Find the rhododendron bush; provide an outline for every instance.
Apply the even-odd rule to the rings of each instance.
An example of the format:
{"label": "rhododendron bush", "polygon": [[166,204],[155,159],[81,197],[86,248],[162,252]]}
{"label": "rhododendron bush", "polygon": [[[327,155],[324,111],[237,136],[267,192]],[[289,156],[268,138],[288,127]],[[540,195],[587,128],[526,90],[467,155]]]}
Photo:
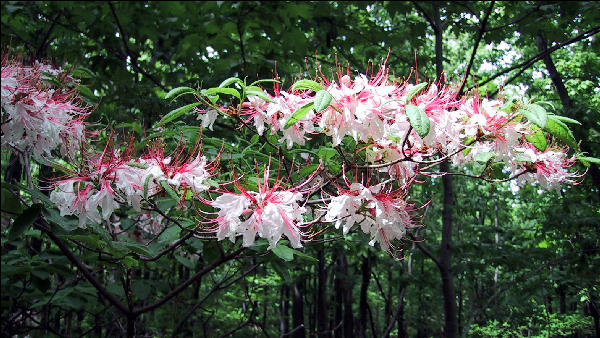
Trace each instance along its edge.
{"label": "rhododendron bush", "polygon": [[[345,235],[352,231],[363,231],[373,246],[376,242],[384,250],[397,254],[396,246],[412,228],[419,226],[419,207],[410,201],[411,186],[426,176],[463,175],[494,182],[514,180],[519,184],[536,184],[547,190],[574,183],[580,175],[569,168],[576,162],[577,144],[567,125],[576,121],[547,112],[542,104],[507,98],[491,100],[476,94],[459,95],[453,85],[401,81],[391,76],[387,64],[368,74],[357,74],[338,68],[333,78],[326,77],[319,69],[315,76],[285,85],[276,79],[249,83],[237,77],[226,79],[219,87],[203,89],[179,86],[166,94],[165,99],[180,102],[188,98],[192,102],[167,113],[152,129],[153,133],[142,141],[116,136],[114,130],[103,130],[109,134],[102,148],[94,145],[100,129],[86,129],[86,119],[92,110],[77,94],[77,81],[67,71],[38,62],[29,67],[5,55],[2,60],[2,146],[28,165],[30,159],[55,166],[63,174],[51,180],[49,198],[40,198],[30,177],[28,190],[34,202],[46,202],[44,214],[57,216],[49,210],[57,208],[60,216],[76,216],[79,228],[129,236],[126,242],[148,257],[164,248],[155,245],[153,238],[178,229],[189,238],[228,240],[250,248],[260,237],[269,243],[267,250],[274,249],[283,238],[297,249],[330,227]],[[240,157],[229,152],[224,140],[220,147],[210,133],[218,119],[233,120],[238,130],[250,130],[254,135]],[[194,137],[182,132],[176,147],[170,150],[163,138],[182,129],[176,122],[185,115],[196,115],[199,122]],[[441,172],[435,169],[445,160],[452,164],[452,172]],[[135,220],[127,230],[122,226],[123,214]],[[203,139],[211,140],[210,152],[203,153]],[[241,163],[254,165],[254,172],[243,172]],[[57,218],[47,217],[61,226]]]}
{"label": "rhododendron bush", "polygon": [[[126,317],[128,336],[134,336],[134,324],[137,317],[162,306],[204,275],[239,256],[247,247],[269,262],[283,279],[290,278],[280,260],[316,262],[302,247],[321,240],[341,240],[350,236],[401,260],[404,243],[420,239],[416,231],[430,202],[410,199],[415,186],[428,184],[445,175],[460,175],[499,184],[510,181],[513,189],[527,184],[550,190],[578,183],[582,174],[572,167],[578,159],[595,160],[580,156],[578,145],[567,125],[577,121],[547,112],[548,104],[510,97],[486,98],[474,91],[463,95],[455,85],[399,79],[389,73],[392,66],[384,63],[362,75],[339,67],[327,77],[318,65],[315,74],[285,84],[278,77],[252,82],[235,77],[227,78],[216,88],[175,87],[163,97],[176,107],[136,138],[111,123],[107,126],[91,116],[100,103],[92,104],[81,95],[86,89],[77,76],[91,71],[69,67],[60,68],[38,61],[30,65],[6,55],[2,58],[2,155],[11,158],[10,166],[21,166],[24,178],[4,176],[3,209],[11,202],[16,213],[1,220],[10,242],[34,231],[44,234],[99,294]],[[134,292],[150,288],[139,281],[132,288],[131,277],[167,255],[191,270],[201,258],[204,265],[177,287],[161,291],[155,303],[140,302]],[[107,280],[122,278],[124,295],[96,280],[100,274],[89,269],[94,264],[106,264],[108,270],[118,266],[119,274],[107,272]],[[208,295],[219,290],[223,278]],[[78,253],[68,247],[75,244]]]}

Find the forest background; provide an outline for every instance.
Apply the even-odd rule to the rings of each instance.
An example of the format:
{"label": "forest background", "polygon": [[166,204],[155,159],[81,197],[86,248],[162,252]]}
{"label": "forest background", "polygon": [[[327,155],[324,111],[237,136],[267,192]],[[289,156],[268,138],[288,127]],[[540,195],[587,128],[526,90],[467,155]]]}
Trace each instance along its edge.
{"label": "forest background", "polygon": [[[123,263],[136,272],[127,276],[128,288],[111,279],[123,266],[100,260],[96,248],[128,251],[93,233],[66,236],[61,243],[91,270],[109,296],[103,294],[45,233],[31,227],[16,235],[4,220],[22,212],[23,207],[8,192],[5,183],[19,181],[8,152],[2,152],[2,335],[59,336],[168,336],[362,337],[499,336],[600,336],[600,206],[600,175],[596,163],[575,165],[588,176],[579,184],[541,193],[539,187],[492,183],[455,176],[449,186],[429,177],[411,196],[417,204],[429,206],[420,211],[422,227],[405,241],[402,260],[367,244],[368,239],[355,232],[344,237],[336,232],[325,232],[297,252],[249,250],[241,257],[225,260],[229,242],[193,241],[184,249],[198,253],[195,259],[174,251],[148,262],[124,254]],[[170,89],[181,86],[214,87],[230,76],[255,80],[279,76],[283,89],[302,73],[313,73],[318,64],[329,74],[338,64],[360,72],[385,59],[396,77],[435,81],[443,73],[448,82],[465,82],[465,91],[478,91],[481,96],[522,95],[553,104],[553,112],[581,122],[571,127],[582,151],[593,157],[600,157],[600,26],[599,2],[328,2],[2,2],[2,49],[29,61],[44,60],[85,70],[80,92],[95,109],[90,120],[141,140],[152,138],[151,126],[181,104],[163,99]],[[226,140],[228,157],[242,156],[252,135],[232,131],[229,125],[217,122],[210,137]],[[130,300],[148,311],[134,315],[116,308],[110,297],[122,302]],[[201,276],[163,303],[159,301],[198,272]],[[192,118],[177,126],[192,136],[198,122]],[[159,238],[167,243],[184,235],[172,231]],[[54,175],[48,167],[37,166],[36,175]],[[449,206],[451,223],[443,220],[444,205]],[[176,143],[179,131],[171,136]]]}

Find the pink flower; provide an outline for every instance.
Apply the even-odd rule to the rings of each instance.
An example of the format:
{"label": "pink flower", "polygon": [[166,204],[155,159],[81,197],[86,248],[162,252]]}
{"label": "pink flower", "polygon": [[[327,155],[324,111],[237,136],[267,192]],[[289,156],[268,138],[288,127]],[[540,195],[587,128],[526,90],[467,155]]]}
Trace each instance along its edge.
{"label": "pink flower", "polygon": [[[563,184],[576,184],[575,178],[582,177],[576,173],[572,173],[567,170],[576,162],[575,157],[567,157],[568,147],[561,148],[549,147],[544,152],[540,151],[531,144],[526,144],[525,147],[517,149],[526,160],[531,163],[530,169],[534,172],[529,172],[518,177],[518,184],[530,183],[531,184],[539,183],[542,188],[546,190],[552,190],[557,188]],[[526,163],[523,167],[527,167]]]}
{"label": "pink flower", "polygon": [[217,233],[217,238],[221,240],[227,237],[233,242],[237,236],[243,235],[243,245],[247,247],[253,244],[257,235],[268,240],[270,244],[269,249],[274,248],[281,237],[285,236],[295,248],[302,247],[301,243],[305,234],[300,231],[301,225],[306,208],[298,204],[307,190],[301,190],[302,185],[286,189],[282,188],[282,181],[277,178],[272,187],[269,187],[269,170],[268,165],[263,174],[262,184],[258,179],[258,191],[248,191],[236,179],[234,183],[240,194],[227,191],[210,203],[219,210],[216,222],[218,226]]}
{"label": "pink flower", "polygon": [[410,214],[413,209],[412,205],[408,204],[405,199],[406,193],[400,189],[393,190],[390,188],[386,189],[383,183],[366,187],[360,183],[350,183],[346,180],[347,189],[338,186],[339,195],[331,199],[324,217],[325,221],[334,222],[337,230],[343,223],[343,234],[347,234],[354,225],[358,224],[363,232],[371,236],[370,246],[379,241],[383,250],[390,251],[394,240],[403,238],[407,229],[414,226]]}
{"label": "pink flower", "polygon": [[[2,59],[2,107],[3,115],[2,134],[2,145],[7,145],[20,151],[37,156],[50,156],[52,151],[59,146],[62,155],[68,155],[73,156],[78,149],[80,144],[85,141],[85,133],[83,120],[88,116],[89,110],[76,95],[75,89],[67,89],[66,84],[76,81],[61,69],[55,69],[48,65],[37,63],[30,67],[10,59],[6,55]],[[44,78],[44,71],[53,74],[64,84],[58,87]]]}

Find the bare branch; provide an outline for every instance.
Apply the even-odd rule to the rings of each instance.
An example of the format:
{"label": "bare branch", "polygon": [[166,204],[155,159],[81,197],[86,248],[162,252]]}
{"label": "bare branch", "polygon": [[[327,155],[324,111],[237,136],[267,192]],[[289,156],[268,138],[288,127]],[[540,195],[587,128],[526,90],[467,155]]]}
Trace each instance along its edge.
{"label": "bare branch", "polygon": [[234,258],[240,254],[245,248],[241,247],[235,251],[218,259],[214,262],[195,274],[172,291],[160,300],[153,304],[136,309],[133,312],[134,315],[138,315],[146,312],[151,311],[158,307],[159,307],[180,293],[186,288],[193,283],[198,279],[204,275],[211,271],[220,265]]}
{"label": "bare branch", "polygon": [[131,314],[128,308],[119,301],[102,286],[92,275],[88,269],[69,249],[62,240],[51,231],[48,222],[41,216],[38,221],[43,225],[37,225],[38,229],[47,234],[50,238],[73,264],[79,269],[88,281],[96,288],[98,292],[120,311],[127,315]]}
{"label": "bare branch", "polygon": [[458,96],[461,96],[465,85],[471,70],[478,47],[479,44],[485,32],[485,28],[490,15],[494,7],[495,1],[492,1],[487,11],[486,12],[484,17],[480,24],[480,27],[478,33],[472,52],[470,59],[466,69],[463,81],[458,91]]}
{"label": "bare branch", "polygon": [[[550,54],[555,51],[563,47],[590,37],[600,32],[600,25],[593,28],[566,41],[558,44],[520,63],[505,69],[483,81],[472,86],[468,90],[484,85],[489,82],[513,70],[523,67],[526,69],[545,56]],[[522,72],[525,70],[521,70],[521,74]]]}

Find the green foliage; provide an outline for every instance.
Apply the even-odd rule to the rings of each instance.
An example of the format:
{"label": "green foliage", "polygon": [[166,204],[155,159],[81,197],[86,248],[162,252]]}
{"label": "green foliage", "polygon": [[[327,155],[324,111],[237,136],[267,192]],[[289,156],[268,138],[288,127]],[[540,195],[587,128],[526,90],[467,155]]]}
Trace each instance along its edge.
{"label": "green foliage", "polygon": [[[363,70],[369,62],[377,65],[385,58],[397,76],[408,76],[414,85],[405,99],[410,125],[423,138],[431,128],[426,113],[409,102],[435,75],[435,32],[428,21],[438,4],[443,18],[443,67],[448,79],[463,79],[481,20],[491,2],[449,3],[418,3],[389,1],[380,3],[342,2],[2,2],[2,46],[22,55],[23,60],[46,59],[73,67],[73,75],[82,80],[76,88],[95,109],[90,119],[103,147],[108,136],[98,125],[113,125],[117,138],[132,133],[140,142],[137,153],[160,137],[172,150],[182,138],[189,141],[183,152],[190,152],[201,131],[193,108],[220,100],[231,110],[215,124],[213,133],[202,135],[203,153],[210,158],[222,153],[222,177],[232,181],[243,174],[242,186],[256,189],[256,159],[278,166],[293,161],[298,168],[289,177],[307,177],[322,165],[337,175],[345,160],[318,135],[311,136],[311,149],[281,149],[276,135],[258,136],[246,128],[237,129],[241,103],[249,94],[268,99],[264,86],[280,86],[284,91],[298,74],[318,80],[297,80],[291,90],[311,91],[320,98],[296,111],[283,128],[292,127],[312,110],[321,111],[332,104],[319,75],[336,76],[336,65]],[[90,225],[82,229],[76,216],[62,216],[43,192],[29,188],[25,179],[6,182],[12,156],[2,151],[2,247],[1,264],[3,336],[49,336],[54,330],[65,336],[125,336],[126,318],[116,311],[35,222],[42,215],[51,229],[118,301],[142,307],[162,299],[182,283],[241,244],[203,239],[198,223],[174,206],[180,202],[194,215],[214,212],[214,208],[192,204],[190,196],[166,187],[156,204],[171,221],[152,243],[139,243],[133,211],[117,209],[119,229]],[[468,337],[594,335],[590,306],[598,308],[599,234],[598,188],[591,174],[579,185],[540,195],[536,186],[493,185],[456,176],[452,265],[462,329],[473,315]],[[316,226],[315,242],[294,250],[281,241],[270,253],[267,241],[257,241],[237,259],[220,265],[160,307],[137,318],[136,329],[143,336],[280,336],[284,305],[292,306],[290,288],[304,281],[305,325],[311,336],[317,332],[315,300],[319,299],[319,259],[323,265],[328,322],[333,323],[339,305],[338,290],[348,290],[353,318],[358,323],[362,257],[370,257],[372,264],[367,296],[372,323],[367,324],[367,336],[381,336],[396,308],[401,288],[405,287],[403,317],[409,336],[442,336],[444,321],[438,266],[416,246],[417,242],[437,256],[442,220],[442,186],[439,177],[419,176],[426,184],[414,185],[413,197],[424,226],[414,230],[417,241],[406,239],[400,260],[368,247],[366,239],[355,232],[342,237],[325,224]],[[465,87],[491,98],[512,93],[534,97],[537,103],[521,106],[521,114],[541,129],[526,138],[541,151],[553,146],[553,138],[567,143],[582,163],[597,168],[600,152],[599,40],[596,35],[550,53],[573,104],[565,108],[542,59],[511,69],[539,53],[535,37],[542,32],[550,48],[596,26],[600,19],[598,2],[495,2]],[[492,153],[481,153],[476,158],[482,165],[471,170],[478,175],[484,166],[496,180],[507,178],[503,163],[489,164]],[[339,149],[360,159],[368,145],[345,138]],[[34,186],[65,174],[57,170],[46,175],[41,164],[31,167]],[[169,252],[171,245],[181,239],[185,243]],[[301,153],[314,156],[308,165]],[[565,313],[559,313],[561,299],[566,305]],[[148,197],[149,176],[146,180],[144,198]],[[348,262],[344,271],[340,262],[343,255]],[[154,210],[148,217],[163,217]],[[506,69],[505,74],[483,83]],[[500,289],[496,300],[486,303]],[[399,334],[395,325],[390,335]],[[574,164],[583,173],[585,166]]]}

